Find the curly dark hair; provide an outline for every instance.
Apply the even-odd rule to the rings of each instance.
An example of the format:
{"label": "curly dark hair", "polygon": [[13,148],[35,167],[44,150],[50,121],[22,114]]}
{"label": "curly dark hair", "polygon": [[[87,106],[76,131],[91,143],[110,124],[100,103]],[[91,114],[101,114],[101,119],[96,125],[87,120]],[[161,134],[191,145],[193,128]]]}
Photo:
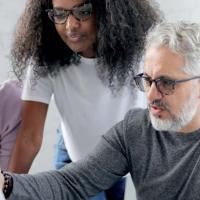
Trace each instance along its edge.
{"label": "curly dark hair", "polygon": [[[100,70],[99,68],[99,76],[107,86],[112,88],[116,85],[120,88],[125,85],[130,74],[134,74],[137,67],[140,61],[144,46],[145,36],[149,29],[151,27],[162,20],[163,16],[155,3],[148,0],[90,0],[95,10],[98,31],[97,36],[97,43],[95,44],[98,61],[103,64]],[[75,54],[62,40],[56,31],[54,24],[49,20],[45,10],[52,7],[52,0],[28,0],[24,11],[18,22],[11,49],[11,59],[14,72],[21,81],[24,77],[27,66],[31,64],[33,68],[35,76],[37,78],[48,75],[48,73],[56,75],[59,70],[68,66],[72,63],[78,63]]]}

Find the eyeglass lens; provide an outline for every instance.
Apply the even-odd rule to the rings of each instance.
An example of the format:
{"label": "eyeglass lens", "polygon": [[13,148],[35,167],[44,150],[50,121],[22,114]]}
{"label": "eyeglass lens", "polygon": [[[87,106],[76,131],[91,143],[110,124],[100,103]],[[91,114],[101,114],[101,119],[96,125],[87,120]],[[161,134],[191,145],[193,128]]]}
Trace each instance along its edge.
{"label": "eyeglass lens", "polygon": [[55,23],[57,24],[61,24],[65,23],[69,15],[71,14],[78,20],[82,21],[86,20],[91,16],[92,12],[92,4],[90,3],[83,3],[85,4],[72,8],[74,9],[68,10],[67,10],[60,8],[56,8],[49,10],[48,11],[48,15],[51,20]]}
{"label": "eyeglass lens", "polygon": [[175,84],[173,80],[164,79],[164,77],[162,80],[162,78],[154,80],[150,80],[152,79],[148,77],[144,77],[140,76],[142,77],[136,77],[135,80],[136,84],[140,90],[144,92],[144,91],[148,91],[150,88],[153,82],[155,82],[155,83],[157,90],[163,94],[167,95],[172,94],[172,93],[174,89],[174,84]]}

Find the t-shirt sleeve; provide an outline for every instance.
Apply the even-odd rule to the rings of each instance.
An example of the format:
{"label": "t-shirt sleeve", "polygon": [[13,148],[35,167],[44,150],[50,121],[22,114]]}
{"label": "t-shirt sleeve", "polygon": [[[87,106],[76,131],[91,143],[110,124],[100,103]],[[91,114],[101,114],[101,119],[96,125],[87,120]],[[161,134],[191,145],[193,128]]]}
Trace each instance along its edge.
{"label": "t-shirt sleeve", "polygon": [[2,169],[6,170],[7,168],[8,162],[14,142],[15,142],[16,135],[21,121],[21,88],[18,81],[14,80],[8,80],[1,84],[0,85],[0,165]]}
{"label": "t-shirt sleeve", "polygon": [[2,130],[9,129],[10,127],[11,131],[19,122],[21,118],[21,98],[20,100],[21,93],[21,89],[19,84],[18,81],[14,80],[8,80],[1,84],[0,85],[0,111],[1,115],[0,116],[0,129]]}
{"label": "t-shirt sleeve", "polygon": [[28,68],[26,79],[25,78],[22,94],[22,100],[29,101],[35,101],[44,103],[49,104],[53,92],[52,89],[52,81],[49,75],[48,75],[44,77],[35,78],[33,70],[29,67],[29,70]]}

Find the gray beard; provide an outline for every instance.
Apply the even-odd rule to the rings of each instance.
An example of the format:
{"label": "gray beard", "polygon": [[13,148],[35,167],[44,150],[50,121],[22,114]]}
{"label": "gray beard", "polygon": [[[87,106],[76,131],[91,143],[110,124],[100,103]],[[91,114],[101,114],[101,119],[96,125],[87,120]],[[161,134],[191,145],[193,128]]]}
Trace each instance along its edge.
{"label": "gray beard", "polygon": [[197,110],[197,105],[195,105],[195,98],[192,94],[189,100],[176,115],[175,115],[170,112],[171,118],[169,119],[160,119],[154,116],[150,113],[150,117],[153,128],[159,131],[168,131],[177,132],[179,131],[189,123],[193,118]]}

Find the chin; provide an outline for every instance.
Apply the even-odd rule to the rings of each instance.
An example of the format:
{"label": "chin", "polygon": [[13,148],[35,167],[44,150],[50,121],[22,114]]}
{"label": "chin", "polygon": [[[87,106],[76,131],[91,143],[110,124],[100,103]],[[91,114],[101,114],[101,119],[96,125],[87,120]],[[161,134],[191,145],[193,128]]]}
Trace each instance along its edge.
{"label": "chin", "polygon": [[165,115],[162,111],[162,113],[157,113],[157,114],[150,112],[150,115],[156,119],[159,119],[164,121],[165,120],[171,119],[169,117],[169,115],[168,117],[166,113]]}
{"label": "chin", "polygon": [[76,53],[80,53],[81,55],[82,49],[79,47],[69,46],[69,47],[72,51]]}
{"label": "chin", "polygon": [[180,127],[176,125],[178,125],[179,124],[175,124],[173,119],[171,118],[165,118],[165,119],[161,116],[156,116],[150,113],[150,117],[152,125],[155,130],[162,131],[176,131],[180,129]]}

